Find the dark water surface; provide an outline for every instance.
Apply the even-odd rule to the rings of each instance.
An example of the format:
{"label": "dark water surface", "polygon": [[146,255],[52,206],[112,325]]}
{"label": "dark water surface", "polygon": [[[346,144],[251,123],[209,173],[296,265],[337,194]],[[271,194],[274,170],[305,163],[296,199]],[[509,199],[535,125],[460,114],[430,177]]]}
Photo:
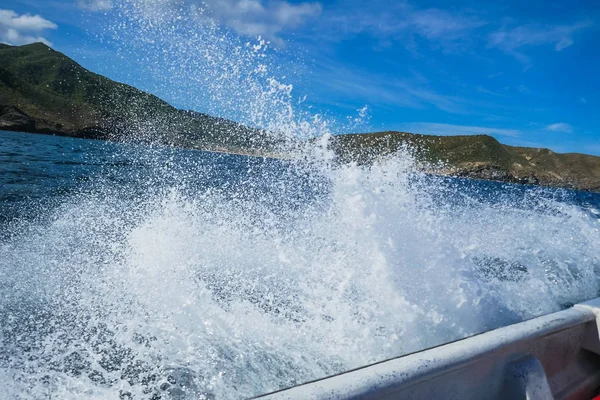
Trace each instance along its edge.
{"label": "dark water surface", "polygon": [[[168,184],[169,175],[190,181],[199,188],[214,186],[235,186],[244,180],[263,175],[268,168],[268,177],[289,178],[284,172],[287,162],[262,158],[178,149],[139,146],[92,140],[13,132],[0,131],[0,220],[6,220],[30,211],[26,205],[35,204],[53,198],[59,198],[73,192],[92,189],[95,182],[101,180],[121,184],[132,184],[147,190],[147,184]],[[466,179],[440,178],[453,183],[453,188],[458,187],[469,197],[475,197],[482,201],[498,202],[508,197],[515,196],[522,197],[533,190],[539,195],[539,188],[527,185],[516,185]],[[543,189],[544,195],[587,208],[600,215],[600,194],[596,193],[556,189]],[[298,175],[295,184],[300,183],[303,191],[312,191]],[[162,159],[162,171],[156,169],[156,158]]]}
{"label": "dark water surface", "polygon": [[39,205],[60,204],[60,199],[76,193],[94,192],[100,185],[127,188],[121,194],[125,196],[143,195],[170,187],[187,188],[196,193],[212,187],[223,191],[232,190],[239,195],[246,187],[260,185],[261,191],[273,190],[269,182],[287,180],[287,184],[276,187],[285,191],[277,193],[288,203],[297,203],[298,199],[313,192],[310,180],[290,168],[288,162],[264,158],[171,148],[160,146],[142,146],[93,140],[34,134],[0,131],[0,221],[25,216],[31,216],[40,211]]}
{"label": "dark water surface", "polygon": [[353,166],[334,168],[325,162],[298,162],[0,131],[0,391],[10,398],[245,398],[453,340],[563,308],[572,303],[597,296],[600,288],[600,194],[428,176],[414,172],[407,154],[368,168]]}

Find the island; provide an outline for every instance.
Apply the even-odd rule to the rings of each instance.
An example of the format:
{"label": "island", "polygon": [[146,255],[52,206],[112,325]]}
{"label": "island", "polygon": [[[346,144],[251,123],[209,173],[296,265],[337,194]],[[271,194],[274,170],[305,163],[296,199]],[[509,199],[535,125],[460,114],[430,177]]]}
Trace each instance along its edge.
{"label": "island", "polygon": [[[275,135],[225,119],[189,110],[179,110],[157,97],[128,85],[116,82],[87,70],[70,58],[42,43],[20,46],[0,45],[0,130],[17,131],[106,140],[135,140],[203,150],[266,156],[282,152],[282,140]],[[414,156],[418,168],[429,173],[489,180],[549,186],[600,192],[600,157],[575,153],[559,154],[548,149],[507,146],[488,135],[454,136],[437,136],[397,132],[334,134],[328,144],[337,156],[335,162],[339,164],[353,162],[364,165],[369,165],[404,148]]]}

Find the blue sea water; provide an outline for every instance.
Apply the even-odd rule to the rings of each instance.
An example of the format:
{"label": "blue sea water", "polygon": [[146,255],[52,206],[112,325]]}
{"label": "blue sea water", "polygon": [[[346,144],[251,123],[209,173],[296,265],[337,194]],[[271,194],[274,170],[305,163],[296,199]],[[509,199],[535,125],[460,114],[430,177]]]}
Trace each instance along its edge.
{"label": "blue sea water", "polygon": [[[38,206],[49,202],[54,204],[71,193],[92,190],[99,181],[113,185],[129,185],[142,193],[154,185],[179,184],[183,179],[199,190],[209,187],[238,187],[241,183],[256,184],[257,177],[275,180],[293,179],[293,185],[286,185],[286,190],[302,191],[306,194],[314,190],[308,181],[297,174],[292,178],[285,174],[287,162],[267,158],[159,147],[144,147],[119,143],[45,135],[0,131],[2,135],[2,146],[0,150],[0,222],[26,215],[35,215]],[[452,189],[459,188],[458,192],[488,202],[500,202],[507,198],[514,197],[522,198],[531,192],[544,197],[553,197],[560,201],[581,206],[600,216],[600,193],[553,189],[541,190],[537,187],[526,185],[515,185],[466,179],[442,178],[452,183]],[[291,198],[290,202],[295,203],[297,198]],[[286,193],[282,200],[291,195]]]}
{"label": "blue sea water", "polygon": [[327,162],[283,160],[0,131],[0,390],[13,398],[243,398],[271,391],[544,314],[598,295],[600,287],[600,194],[430,176],[416,172],[407,153],[367,168],[356,166],[334,167]]}

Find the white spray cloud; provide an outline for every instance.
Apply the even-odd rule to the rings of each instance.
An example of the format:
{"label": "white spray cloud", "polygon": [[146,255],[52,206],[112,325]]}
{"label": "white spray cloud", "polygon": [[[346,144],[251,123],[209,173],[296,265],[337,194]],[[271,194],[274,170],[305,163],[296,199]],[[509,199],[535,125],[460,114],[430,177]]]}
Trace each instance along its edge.
{"label": "white spray cloud", "polygon": [[113,8],[113,0],[76,0],[76,5],[80,8],[90,11],[107,11]]}
{"label": "white spray cloud", "polygon": [[[164,21],[169,20],[169,15],[177,14],[181,17],[195,16],[199,23],[206,24],[207,20],[228,28],[240,35],[254,37],[260,36],[280,46],[284,43],[280,36],[284,31],[294,29],[319,16],[322,10],[322,5],[317,2],[306,2],[295,4],[282,0],[265,1],[261,0],[156,0],[149,1],[140,0],[131,0],[120,4],[131,4],[148,19],[156,21]],[[107,11],[120,3],[110,0],[77,0],[77,5],[81,8],[92,11]]]}
{"label": "white spray cloud", "polygon": [[356,110],[357,114],[354,116],[348,116],[347,118],[349,123],[349,127],[352,128],[363,127],[367,126],[370,120],[371,115],[370,114],[370,110],[368,105],[364,105],[364,106]]}

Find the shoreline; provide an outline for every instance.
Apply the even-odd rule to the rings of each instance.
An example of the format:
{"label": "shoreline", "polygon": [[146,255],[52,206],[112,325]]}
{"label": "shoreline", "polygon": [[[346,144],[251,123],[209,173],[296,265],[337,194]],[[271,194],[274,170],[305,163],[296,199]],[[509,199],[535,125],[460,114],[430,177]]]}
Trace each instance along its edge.
{"label": "shoreline", "polygon": [[[509,171],[494,171],[494,168],[465,169],[461,169],[449,167],[445,168],[429,168],[425,165],[417,166],[419,172],[442,177],[458,178],[509,184],[524,185],[566,190],[577,191],[585,193],[600,193],[600,189],[577,187],[569,183],[564,184],[554,183],[542,183],[537,177],[533,176],[522,178],[515,177]],[[46,130],[36,130],[8,129],[5,127],[0,127],[0,131],[30,134],[34,135],[38,134],[42,135],[63,137],[76,139],[93,140],[115,143],[124,143],[144,145],[159,145],[176,149],[188,150],[212,153],[217,154],[261,158],[275,160],[285,160],[292,161],[300,158],[292,155],[274,154],[259,154],[239,149],[202,148],[193,146],[189,147],[172,144],[140,142],[113,139],[106,137],[83,135],[76,135],[66,132]],[[499,173],[503,176],[489,177],[490,171]],[[89,132],[98,132],[100,131],[90,129]]]}

